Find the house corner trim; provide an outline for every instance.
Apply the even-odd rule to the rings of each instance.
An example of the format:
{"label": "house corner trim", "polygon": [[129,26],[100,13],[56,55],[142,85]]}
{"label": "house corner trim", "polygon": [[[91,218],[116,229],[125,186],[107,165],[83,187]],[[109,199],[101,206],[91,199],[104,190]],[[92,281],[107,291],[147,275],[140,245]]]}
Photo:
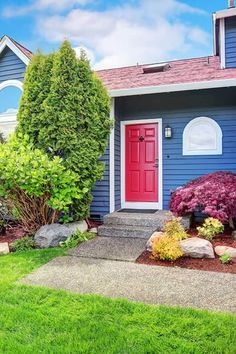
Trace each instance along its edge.
{"label": "house corner trim", "polygon": [[[115,210],[115,129],[113,125],[113,127],[110,132],[109,147],[109,209],[110,213],[114,212]],[[110,119],[114,121],[113,122],[115,125],[115,98],[111,98],[110,105]]]}

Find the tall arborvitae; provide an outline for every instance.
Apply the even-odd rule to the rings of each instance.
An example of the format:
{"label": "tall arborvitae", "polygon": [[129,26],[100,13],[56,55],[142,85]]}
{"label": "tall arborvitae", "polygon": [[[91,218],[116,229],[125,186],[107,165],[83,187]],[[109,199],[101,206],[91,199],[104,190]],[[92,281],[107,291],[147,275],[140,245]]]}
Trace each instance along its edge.
{"label": "tall arborvitae", "polygon": [[[110,100],[106,90],[103,86],[101,81],[91,70],[89,62],[84,52],[82,50],[77,69],[79,81],[79,99],[78,112],[77,141],[77,148],[71,151],[70,157],[69,159],[75,167],[83,181],[87,181],[89,190],[91,190],[97,180],[102,178],[105,165],[98,160],[105,151],[108,141],[111,125],[111,121],[109,117],[110,107]],[[91,201],[91,196],[90,192],[87,196],[87,207]]]}
{"label": "tall arborvitae", "polygon": [[[111,122],[109,117],[110,105],[109,97],[101,82],[92,71],[88,61],[83,52],[79,60],[76,57],[75,52],[71,47],[69,42],[65,41],[54,56],[50,79],[50,89],[43,101],[38,104],[42,107],[38,110],[38,121],[34,120],[28,118],[28,128],[29,132],[33,123],[33,131],[37,130],[37,134],[34,133],[34,141],[37,147],[41,148],[53,155],[58,155],[62,157],[66,166],[74,171],[78,174],[78,185],[79,189],[87,190],[84,200],[74,205],[73,213],[78,219],[88,215],[91,199],[91,191],[96,181],[102,178],[102,173],[105,166],[98,160],[104,152],[108,142],[108,137],[110,132]],[[36,90],[40,94],[41,87],[37,82],[34,90],[36,99]],[[35,61],[43,60],[36,57]],[[25,101],[22,98],[22,106]],[[24,118],[21,113],[21,120]]]}
{"label": "tall arborvitae", "polygon": [[18,121],[17,133],[20,132],[24,134],[28,134],[36,143],[38,140],[39,131],[41,127],[41,123],[40,121],[44,111],[43,103],[49,93],[51,84],[51,73],[53,62],[54,53],[46,56],[39,52],[37,52],[33,57],[30,63],[27,68],[24,81],[23,89],[23,93],[21,98],[20,105],[17,117]]}

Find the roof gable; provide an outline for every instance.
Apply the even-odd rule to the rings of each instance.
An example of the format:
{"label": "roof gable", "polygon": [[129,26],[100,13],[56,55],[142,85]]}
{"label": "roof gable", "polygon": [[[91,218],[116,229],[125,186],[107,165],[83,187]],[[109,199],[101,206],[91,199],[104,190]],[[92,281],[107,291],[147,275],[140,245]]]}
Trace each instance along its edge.
{"label": "roof gable", "polygon": [[7,47],[14,52],[15,55],[26,65],[28,65],[30,59],[32,54],[31,52],[17,42],[6,35],[2,37],[0,41],[0,54],[3,52],[6,47]]}

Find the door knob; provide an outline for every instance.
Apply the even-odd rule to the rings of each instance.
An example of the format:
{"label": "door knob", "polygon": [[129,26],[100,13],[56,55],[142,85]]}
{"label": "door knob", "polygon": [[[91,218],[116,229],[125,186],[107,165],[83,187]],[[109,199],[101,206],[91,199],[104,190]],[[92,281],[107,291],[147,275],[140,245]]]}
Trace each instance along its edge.
{"label": "door knob", "polygon": [[142,141],[140,142],[144,141],[144,137],[142,136],[140,136],[139,139],[139,141]]}
{"label": "door knob", "polygon": [[159,160],[157,159],[156,158],[155,163],[153,167],[154,167],[158,168],[159,166]]}

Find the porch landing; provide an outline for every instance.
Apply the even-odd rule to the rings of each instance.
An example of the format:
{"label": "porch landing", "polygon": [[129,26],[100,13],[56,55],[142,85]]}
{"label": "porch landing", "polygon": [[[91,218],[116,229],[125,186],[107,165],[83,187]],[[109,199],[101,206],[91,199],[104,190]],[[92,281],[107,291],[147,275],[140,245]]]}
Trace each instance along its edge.
{"label": "porch landing", "polygon": [[[172,214],[168,211],[164,210],[159,210],[154,213],[152,212],[149,213],[145,211],[145,213],[136,211],[136,213],[132,212],[121,212],[117,211],[107,215],[104,218],[104,224],[98,228],[98,235],[104,237],[116,237],[135,238],[148,239],[155,231],[159,231],[163,230],[164,224],[166,221],[170,220]],[[187,230],[190,225],[190,217],[182,217],[182,223]]]}

